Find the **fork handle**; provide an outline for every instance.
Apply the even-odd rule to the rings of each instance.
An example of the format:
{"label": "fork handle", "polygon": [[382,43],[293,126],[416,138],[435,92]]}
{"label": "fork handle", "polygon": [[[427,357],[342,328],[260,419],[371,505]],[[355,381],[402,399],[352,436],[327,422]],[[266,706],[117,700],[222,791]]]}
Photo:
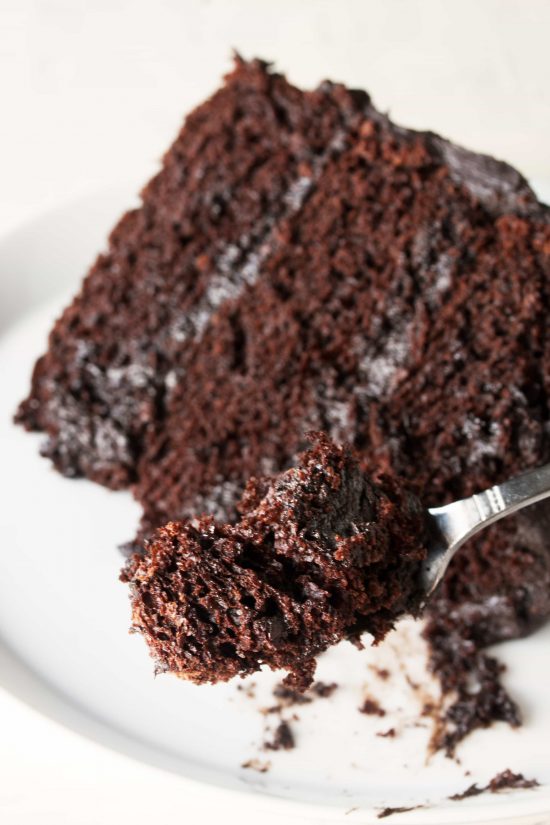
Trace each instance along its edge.
{"label": "fork handle", "polygon": [[550,463],[500,484],[496,485],[481,493],[472,496],[480,514],[479,529],[493,522],[518,510],[542,500],[550,495]]}
{"label": "fork handle", "polygon": [[468,539],[487,526],[525,507],[536,503],[550,496],[550,463],[467,498],[453,502],[447,505],[429,510],[436,535],[427,558],[423,565],[422,584],[427,597],[433,592],[443,577],[452,558],[461,545]]}

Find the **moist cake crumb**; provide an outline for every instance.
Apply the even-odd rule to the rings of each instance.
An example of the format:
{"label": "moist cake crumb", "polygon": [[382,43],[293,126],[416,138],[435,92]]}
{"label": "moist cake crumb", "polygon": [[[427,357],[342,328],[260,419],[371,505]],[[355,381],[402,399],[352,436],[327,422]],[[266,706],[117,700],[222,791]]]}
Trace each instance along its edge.
{"label": "moist cake crumb", "polygon": [[309,703],[313,700],[308,694],[309,691],[305,693],[297,690],[284,683],[279,683],[274,688],[272,692],[274,697],[279,700],[278,709],[291,706],[295,704],[304,704]]}
{"label": "moist cake crumb", "polygon": [[492,778],[487,785],[481,787],[474,783],[468,787],[465,791],[455,794],[449,797],[450,800],[457,801],[488,792],[493,793],[498,793],[504,790],[522,789],[531,789],[539,786],[539,782],[535,779],[527,779],[520,773],[514,773],[510,769],[506,769]]}
{"label": "moist cake crumb", "polygon": [[378,666],[374,665],[369,665],[370,669],[375,673],[378,678],[384,681],[388,680],[390,676],[390,671],[386,668],[382,668]]}
{"label": "moist cake crumb", "polygon": [[410,806],[392,807],[387,807],[381,810],[377,815],[379,819],[388,817],[396,814],[408,812],[419,809],[424,808],[427,806],[419,804],[419,805]]}
{"label": "moist cake crumb", "polygon": [[277,727],[273,736],[273,740],[264,742],[264,749],[269,750],[289,750],[295,748],[295,738],[288,721],[282,720]]}
{"label": "moist cake crumb", "polygon": [[373,715],[377,716],[382,717],[386,715],[386,711],[381,707],[378,701],[372,698],[366,697],[359,709],[360,712],[367,715]]}
{"label": "moist cake crumb", "polygon": [[369,480],[352,448],[336,445],[323,434],[310,435],[313,446],[300,456],[297,466],[271,478],[251,481],[242,499],[240,520],[232,524],[216,522],[207,516],[167,525],[155,532],[143,555],[132,558],[125,574],[131,586],[133,628],[142,633],[160,671],[169,671],[198,683],[222,681],[259,670],[262,665],[287,669],[290,687],[301,691],[311,685],[317,655],[343,638],[356,638],[367,630],[378,643],[403,613],[417,613],[420,602],[420,566],[427,553],[422,541],[425,527],[423,506],[394,479],[384,475]]}
{"label": "moist cake crumb", "polygon": [[338,688],[338,684],[334,682],[330,683],[325,683],[321,681],[317,681],[311,686],[310,690],[316,697],[323,698],[329,698]]}
{"label": "moist cake crumb", "polygon": [[338,684],[334,682],[330,683],[326,683],[321,681],[316,681],[305,692],[299,691],[290,687],[284,683],[278,683],[273,689],[272,694],[279,702],[275,709],[281,709],[285,707],[290,707],[296,704],[308,704],[312,702],[314,698],[328,698],[338,689]]}

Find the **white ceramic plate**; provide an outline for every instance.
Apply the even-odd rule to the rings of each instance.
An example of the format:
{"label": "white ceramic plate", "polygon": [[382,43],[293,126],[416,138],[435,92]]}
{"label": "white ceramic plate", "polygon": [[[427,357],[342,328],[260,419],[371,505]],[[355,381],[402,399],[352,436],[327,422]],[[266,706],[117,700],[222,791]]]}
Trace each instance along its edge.
{"label": "white ceramic plate", "polygon": [[[502,724],[470,736],[459,750],[460,763],[439,755],[427,758],[430,720],[417,721],[423,704],[438,692],[425,670],[423,645],[417,624],[405,621],[380,649],[359,652],[346,642],[320,659],[318,678],[341,685],[332,696],[295,709],[301,720],[291,722],[298,743],[294,751],[270,753],[261,750],[266,722],[273,726],[274,716],[263,716],[258,709],[274,703],[270,691],[277,678],[268,672],[242,684],[256,683],[255,699],[233,684],[199,688],[167,676],[156,678],[141,637],[129,635],[129,596],[117,577],[122,560],[116,546],[133,536],[140,512],[128,494],[114,494],[90,483],[63,480],[38,453],[41,437],[28,435],[11,423],[14,408],[27,391],[32,363],[44,349],[47,331],[103,242],[114,220],[133,200],[126,189],[117,189],[70,204],[26,225],[0,244],[0,537],[0,681],[41,711],[86,735],[138,759],[219,788],[231,800],[307,817],[307,821],[368,822],[385,806],[427,805],[388,821],[425,823],[499,821],[542,822],[550,811],[550,704],[548,700],[550,625],[529,639],[500,646],[498,655],[508,664],[507,684],[525,712],[525,726],[515,731]],[[481,796],[457,803],[447,799],[475,781],[483,784],[505,767],[540,780],[541,789]],[[366,694],[378,699],[387,712],[384,718],[362,715],[357,710]],[[272,763],[266,774],[240,766],[249,759]],[[392,678],[384,682],[372,668],[388,667]],[[394,727],[396,738],[375,736]]]}

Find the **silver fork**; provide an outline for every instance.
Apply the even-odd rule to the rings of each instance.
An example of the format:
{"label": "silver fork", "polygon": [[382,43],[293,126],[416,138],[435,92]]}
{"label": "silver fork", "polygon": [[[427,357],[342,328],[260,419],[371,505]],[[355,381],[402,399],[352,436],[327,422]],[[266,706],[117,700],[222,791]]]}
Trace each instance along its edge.
{"label": "silver fork", "polygon": [[531,471],[465,499],[459,500],[443,506],[429,509],[429,526],[428,555],[421,572],[422,588],[425,594],[425,601],[430,597],[442,579],[452,558],[464,542],[489,525],[525,507],[540,501],[550,496],[550,464]]}

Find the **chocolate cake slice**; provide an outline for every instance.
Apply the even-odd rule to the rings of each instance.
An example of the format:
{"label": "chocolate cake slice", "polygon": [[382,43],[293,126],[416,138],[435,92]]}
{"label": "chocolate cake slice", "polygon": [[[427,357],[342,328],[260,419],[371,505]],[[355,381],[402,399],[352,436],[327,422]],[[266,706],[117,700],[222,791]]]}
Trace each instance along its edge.
{"label": "chocolate cake slice", "polygon": [[422,543],[425,527],[422,505],[393,479],[383,477],[374,482],[367,478],[353,452],[319,435],[313,447],[300,456],[298,466],[271,478],[250,481],[240,504],[241,517],[235,524],[220,523],[207,516],[170,524],[156,530],[144,554],[130,561],[126,574],[131,586],[134,628],[143,634],[160,670],[169,671],[198,683],[222,681],[259,670],[261,665],[289,670],[293,684],[303,690],[312,682],[317,654],[344,638],[356,639],[366,630],[379,642],[402,613],[418,613],[421,596],[419,572],[427,551]]}
{"label": "chocolate cake slice", "polygon": [[[348,441],[369,465],[398,476],[429,506],[460,498],[550,459],[549,211],[537,199],[521,175],[504,163],[461,149],[432,134],[401,129],[374,108],[367,94],[325,82],[314,92],[300,92],[261,61],[238,62],[222,89],[190,115],[166,156],[161,170],[142,192],[142,206],[122,218],[75,300],[52,329],[48,350],[35,367],[30,395],[18,412],[21,423],[47,433],[45,452],[65,475],[82,475],[113,487],[131,486],[144,511],[139,541],[164,523],[206,513],[223,522],[237,519],[236,507],[248,480],[290,468],[309,430],[322,430],[337,442]],[[433,667],[456,698],[449,721],[449,745],[466,730],[498,718],[519,718],[498,681],[498,665],[482,651],[487,644],[526,633],[550,615],[550,509],[544,505],[490,529],[460,550],[432,607],[429,628]],[[485,689],[473,693],[476,672]]]}

